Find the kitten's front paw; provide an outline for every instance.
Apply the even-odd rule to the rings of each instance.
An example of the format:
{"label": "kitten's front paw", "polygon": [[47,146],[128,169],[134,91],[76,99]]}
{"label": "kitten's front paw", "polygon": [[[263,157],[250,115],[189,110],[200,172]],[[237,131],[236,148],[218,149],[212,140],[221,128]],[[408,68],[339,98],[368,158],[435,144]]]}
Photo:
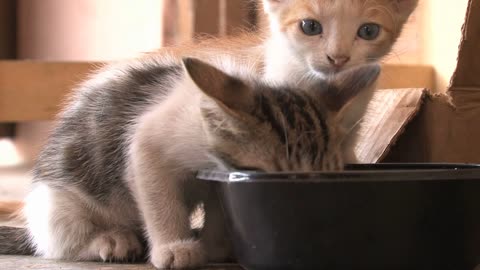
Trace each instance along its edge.
{"label": "kitten's front paw", "polygon": [[87,249],[81,253],[80,258],[84,260],[92,260],[113,261],[117,262],[122,261],[135,261],[140,257],[143,252],[143,248],[136,235],[132,232],[111,231],[113,232],[107,232],[101,233],[94,237]]}
{"label": "kitten's front paw", "polygon": [[204,265],[207,261],[206,257],[206,253],[203,247],[199,241],[188,240],[184,241],[180,241],[169,244],[157,246],[157,247],[154,246],[151,252],[151,262],[156,268],[161,269],[178,269],[193,268]]}

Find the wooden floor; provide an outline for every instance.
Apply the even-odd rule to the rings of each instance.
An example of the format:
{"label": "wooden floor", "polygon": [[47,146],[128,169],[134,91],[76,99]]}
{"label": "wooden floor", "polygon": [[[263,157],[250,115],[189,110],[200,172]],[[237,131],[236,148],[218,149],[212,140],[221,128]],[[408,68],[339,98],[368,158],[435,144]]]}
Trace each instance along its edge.
{"label": "wooden floor", "polygon": [[[0,256],[0,269],[3,270],[55,270],[154,270],[153,266],[145,264],[118,264],[83,262],[75,262],[53,261],[27,256]],[[242,270],[241,267],[234,265],[228,265],[215,265],[199,268],[199,270]]]}

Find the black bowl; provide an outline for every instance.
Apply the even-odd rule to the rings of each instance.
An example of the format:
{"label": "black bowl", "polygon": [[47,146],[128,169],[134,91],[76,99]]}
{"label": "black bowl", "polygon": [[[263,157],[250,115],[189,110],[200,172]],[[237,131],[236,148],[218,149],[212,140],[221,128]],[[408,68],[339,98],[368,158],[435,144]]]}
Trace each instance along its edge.
{"label": "black bowl", "polygon": [[344,172],[332,173],[273,173],[201,171],[198,175],[198,179],[216,181],[224,212],[238,262],[248,270],[267,269],[370,270],[443,270],[471,270],[480,263],[480,166],[455,164],[365,164],[361,165],[349,165]]}

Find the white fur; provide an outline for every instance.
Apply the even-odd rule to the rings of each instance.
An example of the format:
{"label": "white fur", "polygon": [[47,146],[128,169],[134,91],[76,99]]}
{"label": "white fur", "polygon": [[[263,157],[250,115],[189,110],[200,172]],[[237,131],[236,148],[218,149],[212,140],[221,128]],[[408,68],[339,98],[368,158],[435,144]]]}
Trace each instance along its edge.
{"label": "white fur", "polygon": [[[123,255],[129,253],[139,255],[142,251],[142,247],[134,234],[127,228],[134,228],[138,222],[138,216],[134,207],[122,198],[114,199],[115,203],[112,207],[98,207],[96,203],[79,191],[72,189],[59,190],[51,187],[44,183],[35,184],[25,201],[24,213],[32,242],[36,249],[37,255],[51,259],[98,260],[123,260]],[[107,235],[110,241],[104,240]]]}
{"label": "white fur", "polygon": [[303,61],[303,56],[297,56],[290,46],[290,42],[285,34],[281,32],[279,24],[275,14],[271,10],[269,1],[264,1],[264,3],[269,20],[270,28],[270,34],[264,45],[264,61],[265,65],[264,70],[264,76],[267,81],[278,84],[296,84],[301,83],[300,87],[309,87],[312,80],[325,79],[326,75],[320,72],[315,71],[309,64]]}
{"label": "white fur", "polygon": [[53,210],[52,199],[53,199],[51,189],[45,184],[36,184],[28,195],[25,200],[25,206],[23,210],[27,221],[27,225],[31,234],[32,240],[36,247],[37,253],[39,255],[47,257],[55,257],[54,251],[52,245],[52,232],[50,231],[49,222]]}

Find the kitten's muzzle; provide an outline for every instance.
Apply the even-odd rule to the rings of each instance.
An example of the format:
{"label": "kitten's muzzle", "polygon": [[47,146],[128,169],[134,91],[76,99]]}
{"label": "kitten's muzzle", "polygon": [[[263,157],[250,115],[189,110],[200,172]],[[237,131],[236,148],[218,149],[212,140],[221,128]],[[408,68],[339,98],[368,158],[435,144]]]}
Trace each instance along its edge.
{"label": "kitten's muzzle", "polygon": [[350,56],[338,55],[327,55],[328,62],[336,69],[340,69],[341,68],[351,60]]}

